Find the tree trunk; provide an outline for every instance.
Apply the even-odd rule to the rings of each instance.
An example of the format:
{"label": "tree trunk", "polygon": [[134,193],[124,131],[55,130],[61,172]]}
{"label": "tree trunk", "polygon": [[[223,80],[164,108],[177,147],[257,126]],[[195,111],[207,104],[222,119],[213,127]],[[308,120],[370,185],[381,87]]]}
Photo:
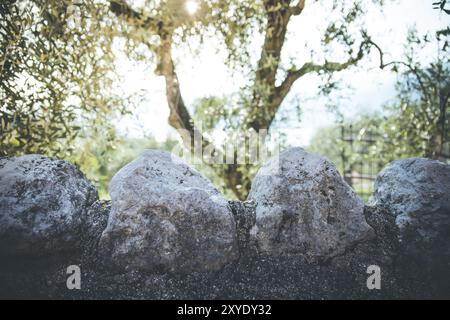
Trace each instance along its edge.
{"label": "tree trunk", "polygon": [[[249,118],[244,121],[247,129],[254,129],[257,133],[262,129],[269,129],[276,114],[281,104],[296,80],[308,73],[326,70],[331,72],[342,70],[362,59],[365,47],[368,43],[363,42],[356,57],[351,57],[344,63],[328,62],[322,65],[317,65],[310,62],[304,64],[301,68],[289,70],[284,80],[280,86],[276,86],[276,76],[280,66],[281,52],[285,40],[288,24],[291,17],[299,15],[303,12],[305,5],[305,0],[276,0],[263,0],[267,18],[264,43],[258,63],[254,81],[251,105],[247,106]],[[150,17],[146,17],[129,6],[126,0],[110,0],[110,10],[116,15],[132,23],[135,27],[150,30],[161,37],[161,43],[157,51],[159,59],[158,73],[165,77],[167,101],[170,109],[169,124],[176,129],[183,130],[185,134],[181,135],[185,146],[191,149],[194,147],[193,141],[195,136],[203,136],[196,129],[182,98],[180,87],[172,57],[171,49],[172,41],[171,36],[173,28]],[[248,169],[249,165],[238,165],[235,160],[234,164],[226,165],[225,170],[212,167],[224,180],[227,187],[233,191],[237,198],[243,200],[247,197],[250,187],[250,178],[242,173],[242,169]],[[204,138],[202,144],[203,148],[213,144]]]}

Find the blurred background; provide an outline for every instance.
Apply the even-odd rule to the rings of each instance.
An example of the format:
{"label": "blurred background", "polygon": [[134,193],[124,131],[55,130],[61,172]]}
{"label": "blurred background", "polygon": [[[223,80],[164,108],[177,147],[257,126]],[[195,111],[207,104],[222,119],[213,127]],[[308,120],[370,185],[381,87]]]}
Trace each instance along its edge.
{"label": "blurred background", "polygon": [[[101,198],[108,199],[107,183],[118,170],[149,147],[171,151],[176,145],[192,148],[188,138],[199,132],[204,136],[204,147],[214,145],[219,140],[212,132],[256,132],[267,128],[270,136],[276,134],[283,148],[298,146],[331,159],[348,182],[365,201],[370,197],[375,176],[388,162],[399,158],[420,156],[450,162],[449,128],[450,68],[450,2],[434,0],[181,0],[20,0],[1,0],[0,8],[0,157],[39,153],[68,160],[77,165],[98,188]],[[209,178],[229,199],[245,199],[259,164],[211,165],[197,162],[196,168]],[[222,144],[232,143],[235,138],[232,134],[222,137]],[[180,128],[187,134],[179,135]]]}

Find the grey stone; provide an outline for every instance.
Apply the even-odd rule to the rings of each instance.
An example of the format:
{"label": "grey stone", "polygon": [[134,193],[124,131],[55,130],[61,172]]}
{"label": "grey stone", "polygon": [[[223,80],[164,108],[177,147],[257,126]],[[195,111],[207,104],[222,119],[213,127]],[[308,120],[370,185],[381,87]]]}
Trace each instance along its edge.
{"label": "grey stone", "polygon": [[99,200],[94,202],[86,213],[83,220],[82,245],[83,252],[82,252],[84,259],[88,259],[94,261],[95,264],[100,264],[102,260],[99,253],[98,246],[101,236],[103,232],[106,228],[109,215],[111,209],[111,205],[110,201],[105,201]]}
{"label": "grey stone", "polygon": [[439,161],[422,158],[409,158],[395,161],[388,165],[376,178],[374,196],[371,205],[381,207],[394,216],[399,230],[399,239],[408,253],[419,258],[427,259],[432,256],[449,260],[450,256],[450,166]]}
{"label": "grey stone", "polygon": [[258,245],[259,250],[276,254],[291,253],[303,254],[309,261],[323,260],[344,253],[346,249],[360,241],[367,240],[373,237],[373,230],[366,222],[364,215],[364,204],[342,178],[333,164],[329,161],[317,155],[310,154],[300,148],[291,148],[274,157],[260,169],[252,184],[249,199],[256,201],[256,223],[250,233]]}
{"label": "grey stone", "polygon": [[39,256],[44,256],[77,249],[82,232],[83,218],[88,208],[97,198],[97,193],[94,187],[77,168],[65,161],[53,159],[38,155],[24,155],[26,156],[0,159],[0,255]]}
{"label": "grey stone", "polygon": [[217,270],[237,258],[237,242],[235,221],[228,203],[211,183],[199,173],[177,157],[169,153],[155,150],[148,150],[138,158],[121,169],[113,178],[109,187],[112,204],[108,225],[101,238],[100,245],[106,256],[111,256],[113,264],[126,269],[161,271],[198,272]]}

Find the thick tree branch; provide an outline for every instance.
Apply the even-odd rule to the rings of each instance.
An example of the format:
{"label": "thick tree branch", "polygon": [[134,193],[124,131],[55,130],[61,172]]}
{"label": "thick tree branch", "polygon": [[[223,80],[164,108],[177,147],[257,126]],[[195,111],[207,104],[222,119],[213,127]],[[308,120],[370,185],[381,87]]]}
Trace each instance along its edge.
{"label": "thick tree branch", "polygon": [[300,15],[303,11],[305,7],[305,0],[298,0],[297,4],[291,7],[290,8],[290,14],[293,15]]}
{"label": "thick tree branch", "polygon": [[[166,95],[170,111],[169,124],[176,129],[181,130],[188,134],[187,136],[181,132],[180,133],[186,147],[190,150],[195,152],[196,143],[195,139],[201,138],[201,142],[202,152],[208,150],[213,146],[214,150],[214,157],[224,160],[224,155],[222,151],[215,147],[213,143],[203,136],[202,132],[195,127],[192,119],[183,101],[177,75],[175,71],[173,60],[172,61],[170,35],[161,35],[162,43],[159,50],[160,62],[159,71],[165,77],[166,85]],[[224,168],[223,166],[212,166],[219,176],[225,176],[224,180],[228,188],[231,189],[240,200],[244,200],[246,196],[245,189],[239,188],[243,181],[243,176],[242,172],[238,170],[237,159],[237,155],[235,152],[233,164],[229,165]]]}
{"label": "thick tree branch", "polygon": [[126,20],[131,24],[138,27],[155,31],[156,32],[162,28],[162,22],[157,21],[151,17],[146,17],[141,13],[135,10],[124,0],[109,0],[110,7],[110,11],[116,15],[116,16]]}
{"label": "thick tree branch", "polygon": [[262,128],[269,128],[274,118],[279,107],[291,88],[295,81],[307,73],[324,71],[331,72],[341,71],[355,64],[363,58],[368,43],[363,41],[356,56],[352,57],[347,61],[342,63],[332,62],[327,62],[322,65],[307,63],[299,69],[289,71],[286,78],[280,87],[275,86],[277,72],[279,68],[281,57],[281,52],[283,47],[290,18],[294,15],[300,15],[303,11],[305,7],[305,0],[297,0],[296,5],[291,5],[292,0],[266,0],[264,3],[268,18],[265,35],[265,39],[255,78],[253,94],[253,106],[254,110],[250,113],[256,117],[249,122],[249,126],[257,131]]}
{"label": "thick tree branch", "polygon": [[265,30],[265,37],[260,58],[258,62],[253,86],[252,101],[251,109],[249,113],[253,118],[248,120],[248,126],[256,131],[267,128],[267,106],[270,102],[271,97],[265,92],[271,90],[275,87],[276,75],[280,64],[281,56],[281,51],[284,44],[287,31],[287,27],[291,16],[291,9],[290,4],[291,0],[266,0],[264,4],[267,16],[267,24]]}
{"label": "thick tree branch", "polygon": [[172,57],[172,38],[171,31],[163,27],[163,22],[150,17],[145,17],[140,13],[131,8],[125,0],[110,0],[110,10],[117,16],[124,19],[132,25],[141,28],[145,28],[159,35],[161,42],[156,51],[158,56],[159,62],[157,70],[160,75],[164,76],[166,83],[166,96],[170,111],[169,124],[177,130],[185,130],[190,133],[188,137],[183,136],[184,139],[190,138],[192,144],[194,136],[196,132],[193,123],[192,119],[184,103],[181,93],[178,77],[176,73]]}
{"label": "thick tree branch", "polygon": [[289,92],[296,81],[305,75],[314,72],[336,72],[344,70],[353,65],[356,65],[364,56],[368,46],[368,42],[364,41],[360,45],[358,53],[344,62],[330,62],[328,61],[323,64],[317,64],[310,62],[304,64],[301,68],[289,70],[284,80],[280,86],[275,87],[270,103],[267,109],[267,114],[265,126],[269,127],[271,124],[281,104]]}
{"label": "thick tree branch", "polygon": [[195,131],[191,117],[186,107],[182,97],[178,77],[175,71],[174,62],[173,64],[171,49],[171,35],[167,34],[161,34],[161,44],[158,51],[159,59],[159,63],[158,70],[161,75],[164,76],[166,83],[166,95],[170,111],[169,124],[176,129],[180,129],[187,130],[193,139]]}
{"label": "thick tree branch", "polygon": [[[170,112],[168,121],[171,126],[178,130],[185,146],[192,152],[195,152],[196,143],[195,139],[201,139],[200,144],[204,151],[208,147],[214,146],[208,139],[203,136],[200,130],[194,126],[193,120],[183,100],[179,82],[172,56],[172,31],[170,26],[164,25],[162,21],[156,21],[155,19],[148,17],[144,19],[142,14],[134,10],[127,4],[125,0],[110,0],[110,10],[119,17],[128,21],[132,26],[148,29],[158,35],[161,41],[157,47],[148,43],[145,44],[154,51],[156,51],[159,60],[156,73],[164,77],[166,85],[166,97]],[[234,182],[236,179],[239,180],[239,171],[234,167],[224,173],[230,177],[235,177],[235,179],[226,179],[227,186],[236,193],[238,191]],[[215,157],[224,158],[223,153],[218,149],[213,147]]]}
{"label": "thick tree branch", "polygon": [[268,0],[264,2],[267,15],[267,23],[265,31],[265,37],[263,46],[256,73],[255,83],[265,82],[265,83],[270,84],[274,83],[276,74],[280,60],[282,47],[284,43],[289,21],[289,0]]}
{"label": "thick tree branch", "polygon": [[360,46],[359,50],[356,56],[350,57],[347,61],[343,62],[328,62],[328,61],[323,64],[317,64],[309,62],[304,64],[300,69],[293,69],[288,72],[286,77],[280,86],[277,87],[275,92],[279,99],[284,99],[290,90],[293,84],[300,78],[308,73],[325,71],[326,72],[336,72],[344,70],[353,65],[356,65],[364,56],[365,47],[367,46],[367,42],[362,42]]}

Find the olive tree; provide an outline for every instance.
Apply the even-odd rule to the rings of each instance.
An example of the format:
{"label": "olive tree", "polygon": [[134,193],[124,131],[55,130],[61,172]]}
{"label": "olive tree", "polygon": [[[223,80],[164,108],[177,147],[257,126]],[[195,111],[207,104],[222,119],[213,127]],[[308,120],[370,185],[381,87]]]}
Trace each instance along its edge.
{"label": "olive tree", "polygon": [[39,153],[66,157],[73,149],[73,141],[87,126],[105,124],[108,114],[121,108],[123,97],[113,92],[111,86],[114,79],[114,58],[111,34],[114,30],[104,17],[109,13],[108,7],[98,5],[96,0],[70,1],[40,0],[6,0],[0,2],[0,156],[28,153]]}
{"label": "olive tree", "polygon": [[[196,123],[195,111],[184,103],[174,52],[182,46],[214,37],[218,42],[218,50],[226,50],[230,69],[245,76],[246,82],[238,92],[238,100],[233,106],[210,103],[208,115],[215,116],[208,121],[211,128],[225,122],[225,127],[252,132],[271,129],[281,106],[297,81],[307,75],[319,74],[324,82],[322,87],[327,94],[336,87],[333,74],[359,64],[375,45],[364,25],[364,17],[367,10],[375,10],[382,5],[383,0],[228,0],[62,0],[26,0],[22,1],[6,0],[0,6],[2,13],[0,62],[2,113],[1,139],[8,147],[2,153],[11,154],[19,152],[49,152],[47,146],[57,150],[70,144],[63,142],[65,135],[75,136],[80,130],[79,117],[98,118],[125,105],[122,98],[111,91],[111,75],[114,71],[114,45],[120,43],[130,58],[144,61],[155,65],[155,73],[165,78],[167,103],[170,110],[169,125],[185,133],[181,135],[187,148],[193,148],[194,136],[201,136],[203,147],[212,147],[216,157],[222,156],[222,150]],[[239,199],[244,199],[248,191],[253,166],[234,162],[226,165],[212,167]],[[289,34],[289,27],[294,19],[301,19],[308,7],[327,13],[327,19]],[[320,48],[310,53],[307,44],[299,41],[298,36],[318,26],[324,27],[320,38]],[[287,42],[294,42],[298,48],[306,48],[308,59],[283,59],[283,49]],[[256,54],[252,51],[256,36],[263,38]]]}
{"label": "olive tree", "polygon": [[[238,123],[241,129],[258,132],[262,129],[269,129],[273,123],[278,111],[297,80],[309,74],[320,74],[332,89],[332,74],[358,64],[371,49],[373,42],[362,24],[366,6],[372,4],[381,5],[382,1],[307,1],[303,0],[219,1],[209,0],[197,1],[198,9],[193,15],[185,9],[185,0],[145,1],[138,4],[130,0],[110,0],[110,9],[122,23],[121,28],[131,43],[130,47],[142,49],[141,44],[145,46],[157,61],[156,73],[165,78],[167,100],[170,111],[169,124],[176,129],[181,129],[189,134],[182,135],[189,148],[195,135],[201,135],[189,110],[184,101],[173,55],[173,50],[193,37],[203,38],[212,35],[222,40],[223,46],[227,51],[229,65],[234,68],[244,68],[248,77],[248,83],[240,90],[239,113],[217,113],[217,108],[225,108],[211,103],[213,110],[208,114],[219,114],[217,121],[222,120],[229,124]],[[288,28],[291,21],[300,17],[308,5],[331,10],[330,21],[320,23],[328,25],[321,40],[323,50],[308,61],[302,61],[299,65],[282,60],[282,51],[286,41],[298,41],[294,38],[288,39]],[[234,163],[218,168],[228,187],[241,199],[245,198],[249,185],[248,166]],[[255,33],[262,34],[264,40],[255,64],[249,50]],[[207,146],[214,143],[203,135],[202,145]],[[341,59],[333,60],[336,51],[331,49],[336,47]],[[220,154],[220,148],[216,148],[215,152]],[[307,33],[307,29],[298,31]]]}

